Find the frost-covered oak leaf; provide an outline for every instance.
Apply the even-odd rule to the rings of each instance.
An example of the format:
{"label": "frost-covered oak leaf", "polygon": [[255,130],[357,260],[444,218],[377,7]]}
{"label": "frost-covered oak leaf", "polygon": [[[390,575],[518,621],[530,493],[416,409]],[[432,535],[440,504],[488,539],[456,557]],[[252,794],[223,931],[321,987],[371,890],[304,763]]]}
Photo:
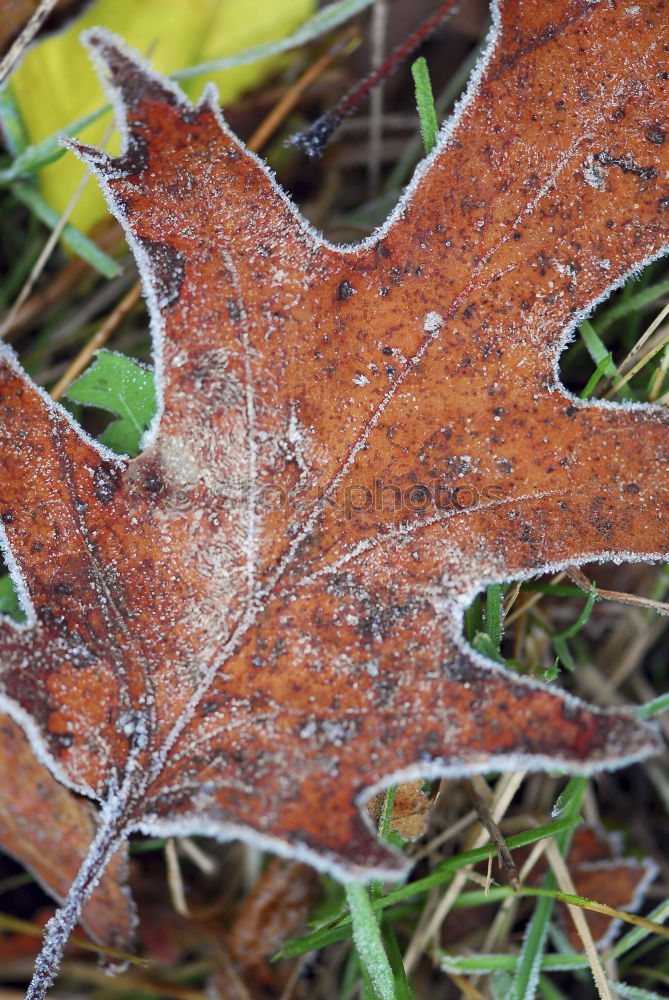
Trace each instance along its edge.
{"label": "frost-covered oak leaf", "polygon": [[91,32],[86,40],[109,84],[126,144],[118,157],[71,143],[97,176],[138,260],[151,313],[161,410],[138,458],[122,461],[91,440],[29,381],[7,349],[0,368],[0,506],[6,550],[29,620],[25,628],[2,624],[2,700],[58,778],[102,802],[101,829],[77,888],[127,831],[242,837],[347,877],[400,875],[407,861],[378,839],[358,808],[367,794],[393,780],[500,769],[558,767],[584,772],[621,765],[658,750],[657,732],[626,711],[598,711],[554,689],[511,674],[474,652],[462,639],[463,608],[488,581],[525,578],[587,559],[659,559],[669,551],[669,415],[659,408],[578,401],[558,383],[557,359],[574,326],[599,298],[669,244],[668,7],[654,0],[628,6],[582,0],[507,0],[495,8],[492,38],[465,98],[388,222],[358,247],[332,247],[309,227],[263,166],[226,128],[210,90],[196,107],[109,34]]}

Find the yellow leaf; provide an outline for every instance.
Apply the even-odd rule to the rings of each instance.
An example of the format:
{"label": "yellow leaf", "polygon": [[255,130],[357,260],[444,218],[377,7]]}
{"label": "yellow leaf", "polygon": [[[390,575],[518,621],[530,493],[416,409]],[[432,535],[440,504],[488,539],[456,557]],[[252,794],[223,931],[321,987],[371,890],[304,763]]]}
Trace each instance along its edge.
{"label": "yellow leaf", "polygon": [[[68,30],[33,47],[11,79],[11,87],[31,143],[38,142],[70,122],[102,106],[106,102],[88,58],[79,41],[80,32],[88,26],[101,25],[123,34],[129,45],[150,56],[157,71],[167,74],[183,67],[218,58],[284,37],[312,14],[317,0],[217,0],[98,0]],[[39,180],[42,196],[57,211],[62,213],[85,172],[81,163],[71,156],[65,156],[41,170]],[[218,85],[222,104],[228,103],[261,80],[277,59],[258,62],[206,76]],[[70,218],[74,225],[85,232],[108,212],[96,184],[88,184]],[[77,137],[90,144],[101,144],[112,117],[108,115],[80,132]],[[182,85],[189,95],[198,97],[202,89],[204,79],[196,78]],[[113,152],[118,151],[119,138],[115,134],[104,147]]]}

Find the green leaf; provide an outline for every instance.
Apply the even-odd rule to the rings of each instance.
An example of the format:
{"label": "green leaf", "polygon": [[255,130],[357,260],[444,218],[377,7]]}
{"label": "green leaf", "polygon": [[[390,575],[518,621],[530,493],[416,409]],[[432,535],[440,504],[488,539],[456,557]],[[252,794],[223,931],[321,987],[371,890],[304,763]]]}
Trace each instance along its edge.
{"label": "green leaf", "polygon": [[478,632],[472,641],[473,648],[482,655],[500,664],[505,665],[505,660],[501,655],[497,645],[487,632]]}
{"label": "green leaf", "polygon": [[91,367],[69,387],[66,393],[67,398],[86,405],[103,409],[117,415],[118,419],[112,422],[98,439],[115,452],[133,457],[139,453],[141,438],[153,418],[156,408],[155,385],[153,372],[150,368],[122,355],[108,351],[99,351]]}
{"label": "green leaf", "polygon": [[0,577],[0,611],[18,622],[25,622],[25,615],[19,604],[17,594],[12,581],[9,575],[6,574]]}

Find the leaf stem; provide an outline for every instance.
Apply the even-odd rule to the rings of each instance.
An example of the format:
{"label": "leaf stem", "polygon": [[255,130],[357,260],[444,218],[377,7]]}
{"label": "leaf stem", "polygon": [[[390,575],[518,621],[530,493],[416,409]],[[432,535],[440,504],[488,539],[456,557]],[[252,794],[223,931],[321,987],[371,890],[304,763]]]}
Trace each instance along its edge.
{"label": "leaf stem", "polygon": [[115,781],[110,781],[109,792],[100,812],[98,831],[61,907],[47,923],[41,951],[37,958],[33,976],[24,1000],[43,1000],[57,974],[65,946],[86,902],[102,877],[108,863],[127,835],[129,818],[135,804],[143,799],[148,778],[140,762],[140,757],[148,748],[148,731],[145,718],[138,716],[132,723],[128,722],[124,728],[130,743],[124,778],[120,785]]}
{"label": "leaf stem", "polygon": [[36,960],[32,979],[26,995],[26,1000],[43,1000],[57,974],[65,946],[79,918],[84,905],[101,878],[109,861],[120,845],[125,833],[124,809],[118,807],[125,802],[117,796],[111,796],[101,812],[99,829],[86,857],[73,882],[62,906],[46,924],[42,948]]}

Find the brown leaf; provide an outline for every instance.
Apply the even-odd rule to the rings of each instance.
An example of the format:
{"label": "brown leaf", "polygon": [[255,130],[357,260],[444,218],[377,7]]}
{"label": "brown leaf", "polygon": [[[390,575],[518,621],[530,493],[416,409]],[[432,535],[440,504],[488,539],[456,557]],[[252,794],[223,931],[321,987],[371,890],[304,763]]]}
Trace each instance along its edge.
{"label": "brown leaf", "polygon": [[140,457],[129,462],[104,451],[31,384],[9,351],[2,353],[0,417],[0,509],[15,579],[21,579],[29,628],[3,624],[2,684],[7,701],[29,715],[61,774],[104,804],[104,824],[80,882],[128,831],[244,837],[349,878],[404,872],[407,861],[377,839],[358,809],[363,797],[392,781],[496,769],[558,767],[585,772],[621,765],[658,751],[657,730],[625,711],[601,711],[500,668],[474,652],[461,638],[463,610],[476,592],[492,580],[524,578],[589,559],[661,559],[667,548],[669,419],[662,409],[578,401],[557,382],[557,358],[574,325],[609,289],[666,248],[669,232],[666,51],[669,28],[653,1],[619,8],[580,0],[507,0],[499,7],[497,32],[466,99],[389,222],[356,249],[330,246],[312,231],[262,166],[225,128],[211,93],[196,107],[106,33],[87,35],[127,129],[121,157],[70,144],[96,173],[141,265],[153,323],[162,411]]}
{"label": "brown leaf", "polygon": [[297,934],[302,929],[305,920],[319,893],[319,883],[312,867],[296,862],[288,862],[275,857],[256,881],[248,894],[239,905],[233,922],[226,936],[226,941],[231,955],[243,968],[253,969],[277,952],[286,939]]}
{"label": "brown leaf", "polygon": [[[416,780],[398,785],[394,795],[390,825],[390,830],[397,832],[404,840],[414,840],[420,838],[425,831],[433,801],[423,790],[424,781]],[[375,826],[378,827],[385,797],[385,792],[377,792],[366,803],[367,810]]]}
{"label": "brown leaf", "polygon": [[[60,901],[65,897],[95,835],[97,814],[93,804],[76,796],[55,779],[43,764],[37,761],[22,730],[6,714],[0,717],[0,847],[27,867],[50,895]],[[128,950],[133,941],[134,911],[126,885],[127,849],[124,845],[110,863],[108,869],[83,910],[81,922],[95,940],[110,947]]]}
{"label": "brown leaf", "polygon": [[[623,856],[619,838],[589,826],[584,826],[575,831],[567,861],[577,894],[589,899],[618,909],[635,912],[639,909],[649,885],[657,875],[658,868],[650,858],[636,859]],[[596,944],[603,946],[611,944],[620,922],[600,913],[585,910],[585,916]],[[567,909],[563,904],[559,904],[559,910],[566,933],[572,947],[579,952],[584,948]]]}

